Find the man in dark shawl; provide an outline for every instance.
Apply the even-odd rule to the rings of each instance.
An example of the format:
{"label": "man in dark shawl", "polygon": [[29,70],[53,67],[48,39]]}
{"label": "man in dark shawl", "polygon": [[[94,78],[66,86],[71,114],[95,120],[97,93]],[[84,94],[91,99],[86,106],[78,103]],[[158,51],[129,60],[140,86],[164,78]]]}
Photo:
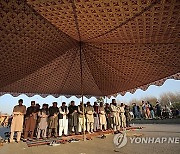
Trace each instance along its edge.
{"label": "man in dark shawl", "polygon": [[75,102],[73,101],[71,101],[70,106],[68,108],[69,112],[68,117],[68,123],[69,135],[73,134],[72,133],[72,129],[74,128],[74,131],[77,136],[78,132],[78,106],[75,106]]}
{"label": "man in dark shawl", "polygon": [[125,111],[126,123],[126,127],[130,127],[131,116],[130,115],[130,109],[128,105],[125,105],[125,109],[124,107]]}
{"label": "man in dark shawl", "polygon": [[111,113],[112,111],[110,106],[107,102],[105,108],[106,115],[107,125],[107,129],[112,129],[112,122]]}
{"label": "man in dark shawl", "polygon": [[29,134],[30,134],[30,137],[32,140],[34,132],[36,126],[37,114],[37,109],[35,105],[35,101],[31,101],[31,106],[27,108],[25,119],[25,126],[24,133],[24,137],[25,141],[27,139]]}

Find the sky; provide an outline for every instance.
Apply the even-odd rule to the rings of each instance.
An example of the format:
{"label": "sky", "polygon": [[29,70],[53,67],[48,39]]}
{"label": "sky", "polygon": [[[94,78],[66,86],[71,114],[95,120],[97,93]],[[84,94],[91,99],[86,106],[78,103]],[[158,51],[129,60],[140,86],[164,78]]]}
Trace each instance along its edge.
{"label": "sky", "polygon": [[[24,94],[17,96],[19,97],[14,97],[9,94],[4,94],[6,95],[0,96],[0,110],[2,113],[6,113],[11,114],[14,106],[17,105],[17,101],[20,99],[22,99],[24,100],[24,104],[26,107],[30,106],[30,102],[33,100],[40,104],[41,105],[44,103],[52,104],[52,102],[57,102],[58,104],[58,106],[60,106],[62,102],[66,102],[68,105],[70,101],[74,100],[77,106],[81,100],[81,98],[79,99],[74,96],[67,98],[63,96],[58,97],[60,98],[55,98],[52,96],[51,95],[44,98],[40,97],[42,96],[36,95],[32,97],[29,97]],[[180,93],[180,80],[167,79],[165,82],[162,86],[158,86],[152,85],[145,91],[139,89],[138,88],[134,94],[132,94],[128,92],[123,96],[119,95],[116,98],[118,102],[122,102],[127,104],[130,101],[134,99],[142,99],[145,97],[147,97],[154,96],[158,98],[161,94],[168,92]],[[90,101],[92,103],[97,100],[96,99],[95,97],[90,97],[92,98],[88,99],[84,97],[84,102]],[[105,98],[105,102],[106,102],[110,103],[111,101],[114,97],[109,98],[111,99]]]}

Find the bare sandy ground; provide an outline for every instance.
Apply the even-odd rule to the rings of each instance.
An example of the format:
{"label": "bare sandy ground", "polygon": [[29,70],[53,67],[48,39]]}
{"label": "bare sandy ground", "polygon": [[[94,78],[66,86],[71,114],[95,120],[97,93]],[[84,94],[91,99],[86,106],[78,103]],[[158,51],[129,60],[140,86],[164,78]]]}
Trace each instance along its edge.
{"label": "bare sandy ground", "polygon": [[[180,153],[180,144],[170,144],[166,143],[162,144],[151,144],[153,143],[145,144],[140,144],[130,143],[130,139],[128,139],[128,143],[123,147],[119,149],[114,146],[113,139],[114,135],[109,135],[105,138],[107,139],[94,138],[93,140],[89,141],[82,141],[75,143],[69,143],[56,146],[52,147],[47,145],[43,146],[31,147],[27,147],[26,143],[20,142],[22,143],[18,143],[4,144],[4,146],[0,147],[0,154],[111,154],[115,153],[128,154],[132,154],[130,153],[137,154],[176,154]],[[143,136],[148,137],[180,137],[180,125],[176,124],[172,125],[164,124],[149,124],[141,125],[143,124],[139,125],[135,125],[137,126],[141,126],[146,127],[141,130],[139,130],[131,131],[130,134],[143,134]]]}

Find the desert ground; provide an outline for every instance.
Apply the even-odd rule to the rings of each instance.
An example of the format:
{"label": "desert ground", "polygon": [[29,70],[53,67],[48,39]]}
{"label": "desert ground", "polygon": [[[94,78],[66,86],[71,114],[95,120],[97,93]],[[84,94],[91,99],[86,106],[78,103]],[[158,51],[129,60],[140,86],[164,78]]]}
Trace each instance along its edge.
{"label": "desert ground", "polygon": [[[19,143],[7,143],[0,147],[0,154],[109,154],[114,153],[129,154],[133,153],[134,154],[175,154],[180,153],[180,144],[174,143],[169,144],[167,143],[161,144],[155,143],[157,144],[148,143],[150,144],[142,144],[130,143],[130,139],[128,137],[128,141],[127,143],[124,147],[120,148],[116,148],[113,142],[113,140],[114,134],[109,134],[111,135],[107,135],[105,139],[97,138],[93,138],[93,140],[87,141],[82,141],[73,143],[61,144],[57,146],[51,146],[47,145],[31,147],[27,147],[26,143],[21,142]],[[143,129],[139,130],[134,130],[127,132],[127,136],[132,136],[135,134],[139,134],[143,136],[144,137],[180,137],[180,125],[178,124],[135,124],[135,126],[140,126],[144,127]]]}

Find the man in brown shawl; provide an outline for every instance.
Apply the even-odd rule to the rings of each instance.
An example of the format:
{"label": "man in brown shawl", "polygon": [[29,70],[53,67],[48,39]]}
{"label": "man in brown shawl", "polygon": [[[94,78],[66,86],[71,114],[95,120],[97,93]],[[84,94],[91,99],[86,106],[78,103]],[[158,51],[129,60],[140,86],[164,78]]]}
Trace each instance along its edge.
{"label": "man in brown shawl", "polygon": [[35,101],[31,101],[31,106],[27,108],[25,122],[24,137],[25,141],[27,139],[29,134],[30,134],[30,138],[32,139],[34,134],[35,126],[36,128],[37,113],[37,109],[35,105]]}

